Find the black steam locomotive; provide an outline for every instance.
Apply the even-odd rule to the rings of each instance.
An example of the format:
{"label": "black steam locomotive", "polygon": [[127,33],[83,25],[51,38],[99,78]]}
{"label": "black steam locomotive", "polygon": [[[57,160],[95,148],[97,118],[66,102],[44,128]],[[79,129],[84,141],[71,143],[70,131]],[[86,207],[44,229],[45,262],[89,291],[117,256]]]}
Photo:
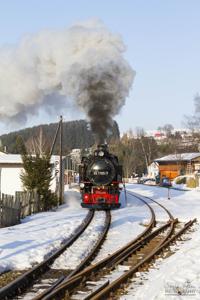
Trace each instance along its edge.
{"label": "black steam locomotive", "polygon": [[122,180],[122,166],[118,164],[118,157],[112,154],[108,151],[107,145],[99,145],[97,149],[94,152],[94,154],[87,157],[83,157],[82,160],[79,171],[80,177],[79,181],[81,194],[81,206],[85,208],[96,209],[112,209],[120,207],[119,199],[120,191],[123,187]]}

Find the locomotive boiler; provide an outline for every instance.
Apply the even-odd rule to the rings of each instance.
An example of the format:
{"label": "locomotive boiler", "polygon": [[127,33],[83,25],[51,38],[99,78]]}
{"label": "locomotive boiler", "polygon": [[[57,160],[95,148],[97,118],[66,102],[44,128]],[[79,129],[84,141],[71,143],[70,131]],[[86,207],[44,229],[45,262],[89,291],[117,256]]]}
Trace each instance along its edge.
{"label": "locomotive boiler", "polygon": [[107,145],[99,145],[94,152],[94,154],[87,157],[83,157],[79,170],[79,180],[81,196],[81,206],[85,208],[96,209],[110,209],[119,208],[120,206],[119,198],[121,189],[123,188],[122,177],[122,166],[119,164],[117,156],[109,153]]}

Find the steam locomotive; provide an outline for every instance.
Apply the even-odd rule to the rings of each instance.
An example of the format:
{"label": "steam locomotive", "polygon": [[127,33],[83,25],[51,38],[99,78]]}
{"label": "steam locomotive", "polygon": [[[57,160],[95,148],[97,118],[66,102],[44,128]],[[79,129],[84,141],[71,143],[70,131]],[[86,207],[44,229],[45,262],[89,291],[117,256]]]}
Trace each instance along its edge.
{"label": "steam locomotive", "polygon": [[94,154],[87,157],[83,157],[81,163],[79,170],[79,181],[81,196],[81,206],[85,208],[94,209],[112,209],[120,207],[119,199],[120,191],[123,187],[122,178],[122,166],[119,164],[117,156],[110,154],[108,150],[107,145],[99,145],[94,152]]}

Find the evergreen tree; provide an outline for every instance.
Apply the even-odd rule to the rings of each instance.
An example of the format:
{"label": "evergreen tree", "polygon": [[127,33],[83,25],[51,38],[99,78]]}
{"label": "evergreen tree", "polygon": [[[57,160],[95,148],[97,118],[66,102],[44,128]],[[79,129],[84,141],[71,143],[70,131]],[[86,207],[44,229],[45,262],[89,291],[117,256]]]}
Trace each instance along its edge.
{"label": "evergreen tree", "polygon": [[50,156],[45,154],[41,155],[37,154],[34,156],[28,155],[24,155],[22,156],[24,167],[24,171],[21,175],[21,179],[26,189],[32,191],[36,190],[39,196],[41,208],[42,210],[46,210],[50,209],[53,205],[56,205],[56,198],[55,196],[51,194],[50,187],[50,183],[52,179],[51,170]]}
{"label": "evergreen tree", "polygon": [[15,149],[16,147],[16,152],[21,154],[23,156],[27,154],[27,152],[23,139],[19,134],[16,139],[16,144]]}
{"label": "evergreen tree", "polygon": [[56,196],[51,193],[50,189],[50,185],[52,178],[51,171],[50,154],[41,154],[37,153],[33,156],[27,153],[26,148],[21,137],[18,137],[17,142],[17,148],[20,152],[22,158],[24,170],[20,176],[24,187],[28,191],[32,192],[36,191],[39,197],[39,204],[41,210],[48,210],[58,202]]}

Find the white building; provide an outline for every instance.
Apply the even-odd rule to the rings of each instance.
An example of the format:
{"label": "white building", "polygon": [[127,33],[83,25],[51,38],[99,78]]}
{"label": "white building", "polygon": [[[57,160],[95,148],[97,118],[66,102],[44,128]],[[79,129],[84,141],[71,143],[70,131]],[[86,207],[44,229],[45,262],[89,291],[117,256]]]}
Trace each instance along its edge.
{"label": "white building", "polygon": [[81,162],[81,149],[72,149],[72,152],[71,150],[70,156],[73,162],[77,164],[80,164]]}
{"label": "white building", "polygon": [[152,162],[148,167],[148,177],[153,178],[155,178],[159,173],[159,164],[156,162]]}
{"label": "white building", "polygon": [[[23,191],[23,187],[22,182],[20,178],[20,176],[23,170],[23,165],[21,157],[21,155],[15,154],[7,154],[0,152],[0,193],[8,194],[10,195],[14,195],[16,191]],[[59,180],[59,156],[52,156],[51,158],[52,170],[52,174],[53,180],[52,178],[50,189],[51,187],[52,192],[56,192],[58,190]],[[63,169],[63,173],[64,175],[64,171]]]}

